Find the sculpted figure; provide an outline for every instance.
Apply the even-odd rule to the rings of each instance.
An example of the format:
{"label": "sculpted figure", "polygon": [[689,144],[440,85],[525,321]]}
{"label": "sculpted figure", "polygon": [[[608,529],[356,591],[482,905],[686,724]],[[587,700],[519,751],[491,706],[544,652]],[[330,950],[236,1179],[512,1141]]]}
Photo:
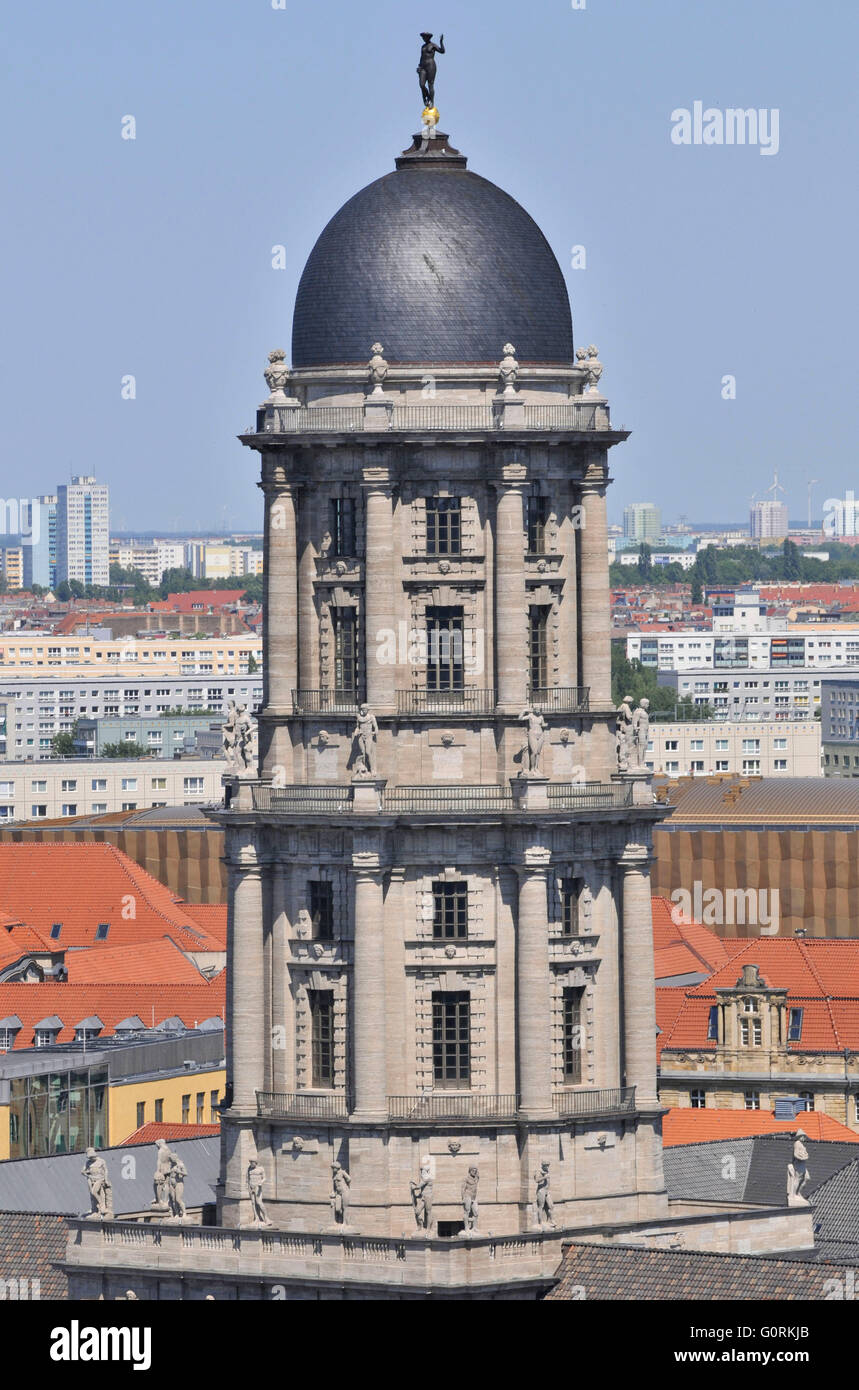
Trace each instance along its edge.
{"label": "sculpted figure", "polygon": [[265,1169],[255,1158],[249,1161],[247,1181],[253,1216],[254,1226],[270,1227],[273,1223],[268,1219],[264,1204],[262,1195],[266,1177]]}
{"label": "sculpted figure", "polygon": [[230,766],[234,765],[236,761],[238,712],[235,699],[230,699],[227,716],[222,729],[222,746],[225,759]]}
{"label": "sculpted figure", "polygon": [[808,1205],[808,1199],[802,1195],[802,1190],[810,1180],[810,1175],[807,1164],[808,1152],[803,1141],[806,1137],[802,1131],[798,1130],[793,1149],[792,1161],[788,1164],[787,1187],[788,1205]]}
{"label": "sculpted figure", "polygon": [[184,1217],[186,1210],[184,1199],[184,1181],[187,1175],[187,1170],[181,1160],[169,1148],[165,1140],[159,1138],[156,1142],[157,1153],[156,1166],[153,1182],[156,1199],[150,1205],[160,1213],[168,1212],[175,1217]]}
{"label": "sculpted figure", "polygon": [[631,724],[631,741],[634,765],[639,768],[645,767],[647,748],[649,724],[649,699],[643,698],[633,714]]}
{"label": "sculpted figure", "polygon": [[516,394],[517,383],[519,370],[519,364],[515,356],[515,348],[509,341],[503,348],[503,356],[499,366],[499,384],[504,395],[508,397]]}
{"label": "sculpted figure", "polygon": [[433,37],[431,33],[424,32],[420,35],[423,41],[417,70],[422,96],[426,108],[431,108],[435,105],[434,87],[437,70],[435,59],[435,54],[445,54],[443,33],[440,37],[439,45],[435,45],[432,41]]}
{"label": "sculpted figure", "polygon": [[421,1162],[419,1179],[410,1182],[416,1224],[419,1230],[429,1231],[432,1221],[432,1207],[433,1185],[431,1164],[428,1158],[424,1157]]}
{"label": "sculpted figure", "polygon": [[382,355],[383,348],[381,343],[375,342],[371,348],[372,355],[368,365],[368,372],[369,382],[373,386],[373,395],[382,395],[384,382],[388,373],[388,364]]}
{"label": "sculpted figure", "polygon": [[528,772],[539,773],[544,741],[545,721],[542,715],[536,712],[529,705],[519,716],[520,722],[527,721],[527,742],[525,750],[527,756]]}
{"label": "sculpted figure", "polygon": [[356,761],[356,774],[374,775],[376,770],[376,741],[378,733],[378,725],[375,717],[370,711],[369,707],[366,703],[362,703],[359,709],[356,725],[352,736],[358,745],[358,757]]}
{"label": "sculpted figure", "polygon": [[628,770],[632,739],[632,706],[633,696],[625,696],[616,713],[616,746],[618,770],[624,772]]}
{"label": "sculpted figure", "polygon": [[238,709],[235,732],[237,744],[236,749],[236,764],[241,771],[251,768],[253,757],[254,726],[246,704],[242,704]]}
{"label": "sculpted figure", "polygon": [[539,1172],[535,1173],[534,1178],[536,1185],[536,1205],[537,1221],[539,1226],[546,1225],[551,1228],[555,1229],[554,1214],[554,1208],[550,1190],[549,1162],[543,1162]]}
{"label": "sculpted figure", "polygon": [[478,1194],[479,1171],[476,1166],[471,1166],[462,1185],[461,1195],[464,1215],[466,1232],[476,1230],[479,1215]]}
{"label": "sculpted figure", "polygon": [[598,350],[595,345],[590,345],[587,350],[587,357],[582,364],[588,372],[588,394],[598,394],[598,386],[603,370],[603,366],[598,358]]}
{"label": "sculpted figure", "polygon": [[332,1165],[332,1190],[331,1199],[333,1220],[336,1225],[347,1225],[349,1192],[351,1181],[350,1175],[340,1163],[335,1161]]}
{"label": "sculpted figure", "polygon": [[91,1215],[106,1219],[112,1219],[114,1215],[112,1189],[105,1160],[97,1155],[96,1150],[91,1147],[86,1150],[86,1163],[81,1171],[87,1180],[91,1203]]}

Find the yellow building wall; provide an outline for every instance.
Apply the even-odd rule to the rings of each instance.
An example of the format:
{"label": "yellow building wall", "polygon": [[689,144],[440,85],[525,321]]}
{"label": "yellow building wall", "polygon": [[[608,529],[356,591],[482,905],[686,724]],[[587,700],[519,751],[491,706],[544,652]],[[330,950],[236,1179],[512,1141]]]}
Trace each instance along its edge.
{"label": "yellow building wall", "polygon": [[8,1160],[10,1155],[10,1106],[8,1105],[0,1105],[0,1161]]}
{"label": "yellow building wall", "polygon": [[[188,1123],[196,1123],[196,1097],[198,1092],[205,1093],[203,1123],[212,1124],[210,1101],[211,1092],[217,1090],[219,1100],[223,1097],[225,1082],[225,1068],[206,1071],[195,1071],[164,1077],[142,1080],[131,1078],[126,1082],[111,1084],[108,1105],[108,1142],[111,1147],[120,1145],[138,1128],[137,1103],[144,1103],[144,1124],[155,1120],[155,1100],[163,1100],[163,1122],[182,1123],[182,1096],[190,1095]],[[4,1133],[8,1155],[8,1116]],[[213,1123],[220,1122],[217,1113]]]}

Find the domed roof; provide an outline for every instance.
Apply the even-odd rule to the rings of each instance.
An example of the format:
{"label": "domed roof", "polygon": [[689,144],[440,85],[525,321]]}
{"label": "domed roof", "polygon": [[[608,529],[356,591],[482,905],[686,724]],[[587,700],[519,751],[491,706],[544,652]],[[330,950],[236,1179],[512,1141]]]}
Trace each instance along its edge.
{"label": "domed roof", "polygon": [[419,141],[397,161],[397,170],[375,181],[351,198],[328,223],[312,250],[299,283],[293,321],[292,362],[298,368],[367,363],[372,343],[379,340],[389,363],[497,364],[507,341],[513,342],[519,362],[573,365],[572,321],[564,277],[548,242],[530,215],[502,189],[466,169],[466,162],[441,133],[424,154]]}

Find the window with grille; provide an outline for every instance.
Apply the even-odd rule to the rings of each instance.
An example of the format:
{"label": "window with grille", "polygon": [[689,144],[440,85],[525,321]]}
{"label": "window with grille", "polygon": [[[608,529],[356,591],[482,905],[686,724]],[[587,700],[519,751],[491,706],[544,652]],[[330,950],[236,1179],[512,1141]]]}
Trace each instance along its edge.
{"label": "window with grille", "polygon": [[357,691],[357,674],[356,609],[343,607],[333,609],[334,664],[334,682],[335,694],[342,696],[354,696]]}
{"label": "window with grille", "polygon": [[691,1108],[705,1108],[705,1091],[702,1089],[693,1089],[690,1093],[690,1100]]}
{"label": "window with grille", "polygon": [[329,506],[329,529],[331,537],[331,554],[336,557],[353,557],[356,553],[356,508],[355,499],[346,496],[330,499]]}
{"label": "window with grille", "polygon": [[532,690],[545,689],[548,685],[547,637],[548,631],[548,610],[544,607],[530,607],[529,612],[529,669],[530,685]]}
{"label": "window with grille", "polygon": [[814,1112],[815,1106],[814,1093],[810,1091],[800,1091],[799,1098],[803,1103],[803,1109],[807,1112]]}
{"label": "window with grille", "polygon": [[583,990],[579,988],[568,988],[563,990],[562,1009],[562,1050],[563,1079],[566,1084],[579,1084],[582,1078],[581,1058],[582,1054],[582,1010]]}
{"label": "window with grille", "polygon": [[533,554],[545,554],[545,532],[550,510],[549,497],[531,494],[527,500],[528,553]]}
{"label": "window with grille", "polygon": [[308,885],[309,907],[312,925],[312,934],[314,939],[323,940],[331,940],[333,936],[334,915],[333,898],[333,884],[329,881],[310,881]]}
{"label": "window with grille", "polygon": [[761,1020],[756,1017],[740,1019],[740,1037],[741,1045],[747,1047],[751,1046],[760,1047],[762,1042],[762,1027]]}
{"label": "window with grille", "polygon": [[314,1088],[331,1088],[334,1084],[334,1015],[333,992],[329,990],[308,990],[308,998],[311,1015],[311,1083]]}
{"label": "window with grille", "polygon": [[744,1108],[747,1110],[760,1110],[760,1092],[756,1091],[746,1091],[744,1094]]}
{"label": "window with grille", "polygon": [[457,555],[461,553],[461,503],[459,498],[428,497],[426,501],[426,551],[428,555]]}
{"label": "window with grille", "polygon": [[468,992],[434,993],[432,1000],[433,1025],[433,1068],[434,1084],[436,1088],[451,1087],[467,1088],[470,1084],[470,996]]}
{"label": "window with grille", "polygon": [[438,691],[462,690],[464,686],[463,635],[464,621],[462,607],[429,607],[426,614],[427,630],[427,689]]}
{"label": "window with grille", "polygon": [[433,937],[439,939],[466,938],[468,922],[467,882],[449,882],[441,881],[433,883]]}

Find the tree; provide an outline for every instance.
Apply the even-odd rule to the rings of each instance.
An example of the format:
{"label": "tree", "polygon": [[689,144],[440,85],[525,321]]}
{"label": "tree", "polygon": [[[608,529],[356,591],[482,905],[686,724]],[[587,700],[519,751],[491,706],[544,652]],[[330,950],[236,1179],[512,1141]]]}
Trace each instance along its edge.
{"label": "tree", "polygon": [[637,566],[639,575],[643,578],[648,578],[653,567],[652,562],[652,551],[650,545],[642,541],[639,547]]}
{"label": "tree", "polygon": [[134,741],[103,744],[101,751],[101,756],[112,759],[135,759],[149,756],[150,750]]}
{"label": "tree", "polygon": [[259,665],[254,656],[251,652],[248,657],[248,661],[247,672],[249,675],[258,672],[259,668]]}
{"label": "tree", "polygon": [[61,758],[73,757],[76,751],[74,734],[70,732],[64,731],[54,734],[51,740],[52,751],[56,757]]}
{"label": "tree", "polygon": [[799,581],[802,576],[802,559],[798,546],[788,538],[785,538],[783,548],[783,578],[787,581]]}
{"label": "tree", "polygon": [[694,566],[691,572],[692,577],[691,582],[691,604],[696,606],[702,604],[703,600],[703,594],[701,580]]}

